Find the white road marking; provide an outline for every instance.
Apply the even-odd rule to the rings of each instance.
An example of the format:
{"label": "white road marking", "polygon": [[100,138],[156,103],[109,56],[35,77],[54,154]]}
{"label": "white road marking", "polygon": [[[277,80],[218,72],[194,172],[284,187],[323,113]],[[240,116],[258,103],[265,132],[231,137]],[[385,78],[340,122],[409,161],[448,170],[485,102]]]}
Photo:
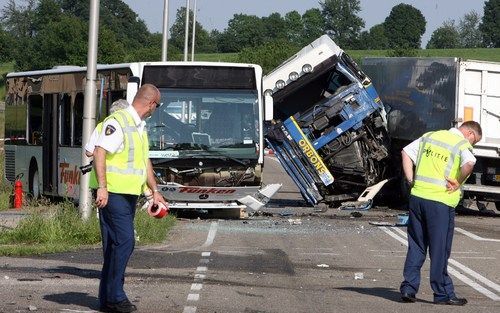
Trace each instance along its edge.
{"label": "white road marking", "polygon": [[459,257],[455,257],[455,259],[490,259],[494,260],[497,258],[493,257],[480,257],[470,256],[472,257],[464,256],[463,257],[457,256]]}
{"label": "white road marking", "polygon": [[468,231],[461,228],[456,227],[455,230],[456,231],[471,238],[475,240],[481,241],[500,242],[500,239],[484,238],[474,234]]}
{"label": "white road marking", "polygon": [[190,301],[198,301],[200,296],[199,294],[188,294],[187,300]]}
{"label": "white road marking", "polygon": [[202,248],[205,248],[211,246],[215,238],[217,231],[218,223],[215,221],[211,223],[210,229],[205,242],[202,246]]}
{"label": "white road marking", "polygon": [[202,254],[202,257],[209,257],[211,254],[211,252],[202,252],[201,256]]}
{"label": "white road marking", "polygon": [[201,266],[197,267],[196,271],[199,272],[205,272],[207,271],[207,267],[205,266]]}
{"label": "white road marking", "polygon": [[[481,293],[491,299],[495,301],[500,301],[500,296],[499,296],[487,289],[465,276],[449,265],[448,264],[448,269],[449,273],[456,277],[460,280]],[[500,286],[484,277],[471,269],[455,260],[450,258],[449,263],[465,272],[479,281],[480,281],[489,287],[499,292],[500,292]],[[407,246],[408,246],[407,240],[406,240],[393,232],[386,227],[380,227],[383,231],[395,239]]]}
{"label": "white road marking", "polygon": [[195,274],[194,279],[197,280],[202,280],[206,278],[206,275],[202,274]]}
{"label": "white road marking", "polygon": [[185,305],[183,312],[184,313],[195,313],[197,309],[196,307],[186,306]]}
{"label": "white road marking", "polygon": [[204,284],[198,283],[193,283],[191,286],[191,290],[196,291],[198,291],[202,289],[203,285]]}
{"label": "white road marking", "polygon": [[199,263],[204,263],[205,264],[209,263],[210,260],[208,259],[200,259]]}

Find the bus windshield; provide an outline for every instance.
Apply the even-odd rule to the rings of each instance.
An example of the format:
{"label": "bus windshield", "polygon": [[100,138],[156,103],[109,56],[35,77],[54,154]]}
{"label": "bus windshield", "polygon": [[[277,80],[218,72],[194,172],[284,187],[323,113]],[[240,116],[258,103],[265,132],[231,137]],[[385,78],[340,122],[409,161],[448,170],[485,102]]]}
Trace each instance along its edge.
{"label": "bus windshield", "polygon": [[168,150],[190,155],[197,154],[201,157],[208,155],[207,151],[217,152],[217,154],[244,158],[257,158],[256,149],[259,142],[259,113],[257,91],[246,89],[242,90],[226,89],[194,89],[160,88],[161,95],[161,105],[147,121],[147,126],[151,152]]}

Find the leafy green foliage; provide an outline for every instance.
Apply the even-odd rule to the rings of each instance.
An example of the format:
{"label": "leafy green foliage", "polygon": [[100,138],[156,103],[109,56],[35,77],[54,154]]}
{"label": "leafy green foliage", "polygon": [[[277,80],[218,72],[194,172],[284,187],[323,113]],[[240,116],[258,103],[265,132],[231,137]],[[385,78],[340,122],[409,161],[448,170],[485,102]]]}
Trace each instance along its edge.
{"label": "leafy green foliage", "polygon": [[395,50],[394,53],[399,54],[408,50],[420,48],[422,35],[425,33],[426,21],[424,17],[420,11],[412,6],[407,4],[399,4],[393,7],[389,15],[384,22],[385,33],[388,39],[390,48]]}
{"label": "leafy green foliage", "polygon": [[[184,51],[185,35],[185,23],[186,11],[185,7],[182,7],[177,10],[176,19],[171,28],[170,29],[169,49],[171,47],[175,47],[176,51]],[[195,41],[195,51],[200,52],[215,52],[216,46],[215,40],[210,35],[198,22],[196,22]],[[188,35],[188,51],[191,52],[192,38],[192,23],[194,16],[193,12],[190,9],[189,14]],[[161,41],[158,47],[161,48]],[[172,60],[169,56],[168,60]],[[161,56],[161,49],[160,51]]]}
{"label": "leafy green foliage", "polygon": [[370,29],[369,32],[364,31],[361,34],[359,42],[358,49],[366,49],[364,50],[372,49],[377,50],[384,49],[388,49],[389,45],[387,37],[385,34],[385,29],[384,24],[377,24]]}
{"label": "leafy green foliage", "polygon": [[460,35],[453,21],[447,21],[440,27],[433,32],[429,41],[426,47],[428,49],[445,49],[458,48],[460,45]]}
{"label": "leafy green foliage", "polygon": [[356,47],[358,42],[358,37],[361,30],[365,25],[364,21],[359,17],[357,15],[361,9],[359,0],[325,0],[324,2],[320,2],[322,9],[322,14],[325,20],[325,27],[335,42],[341,47],[348,49]]}
{"label": "leafy green foliage", "polygon": [[297,52],[300,48],[290,43],[289,41],[280,39],[272,42],[266,43],[259,47],[255,48],[247,48],[242,51],[239,55],[238,60],[239,62],[259,64],[262,67],[264,74],[269,72],[280,64],[285,60]]}
{"label": "leafy green foliage", "polygon": [[220,36],[217,44],[218,48],[217,51],[222,52],[239,52],[246,48],[261,46],[265,41],[266,36],[265,33],[266,29],[263,20],[254,15],[236,14],[232,18],[228,23],[228,27]]}
{"label": "leafy green foliage", "polygon": [[489,0],[485,1],[484,10],[484,14],[482,20],[482,22],[479,27],[480,31],[482,32],[483,40],[485,47],[491,47],[500,48],[500,0]]}
{"label": "leafy green foliage", "polygon": [[477,12],[472,11],[464,15],[464,16],[459,22],[458,29],[460,40],[460,47],[465,48],[476,48],[483,47],[483,43],[482,34],[479,28],[481,18]]}
{"label": "leafy green foliage", "polygon": [[317,38],[324,34],[325,27],[325,20],[319,9],[315,8],[314,9],[310,9],[305,12],[302,16],[302,21],[304,29],[304,35],[302,45],[307,44],[313,41]]}

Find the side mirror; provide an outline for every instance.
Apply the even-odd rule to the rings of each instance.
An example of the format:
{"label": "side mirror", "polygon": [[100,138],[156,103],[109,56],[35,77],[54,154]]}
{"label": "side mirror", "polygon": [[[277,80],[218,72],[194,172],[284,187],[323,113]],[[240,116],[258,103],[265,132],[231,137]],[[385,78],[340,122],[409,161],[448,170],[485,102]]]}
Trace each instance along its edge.
{"label": "side mirror", "polygon": [[139,88],[140,82],[140,78],[135,76],[131,76],[128,80],[127,87],[127,91],[126,100],[131,104]]}

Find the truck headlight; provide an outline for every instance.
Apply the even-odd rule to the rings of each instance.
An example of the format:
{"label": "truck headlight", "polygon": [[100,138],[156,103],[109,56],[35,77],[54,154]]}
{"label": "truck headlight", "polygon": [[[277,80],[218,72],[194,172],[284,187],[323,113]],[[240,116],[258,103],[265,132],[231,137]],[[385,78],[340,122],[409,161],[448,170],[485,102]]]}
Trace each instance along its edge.
{"label": "truck headlight", "polygon": [[304,73],[308,73],[312,72],[312,65],[308,64],[304,64],[302,67],[302,72]]}
{"label": "truck headlight", "polygon": [[285,81],[283,80],[278,80],[275,85],[277,89],[283,89],[285,86]]}
{"label": "truck headlight", "polygon": [[296,81],[299,77],[299,74],[298,73],[294,71],[295,72],[291,72],[289,75],[289,79],[292,81]]}

